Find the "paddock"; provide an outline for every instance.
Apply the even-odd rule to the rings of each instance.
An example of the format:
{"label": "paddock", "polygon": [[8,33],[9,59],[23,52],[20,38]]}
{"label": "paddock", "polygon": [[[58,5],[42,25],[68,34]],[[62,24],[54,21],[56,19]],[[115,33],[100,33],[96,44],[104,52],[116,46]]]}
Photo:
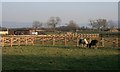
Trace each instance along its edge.
{"label": "paddock", "polygon": [[[110,70],[119,70],[118,64],[119,60],[118,62],[119,53],[117,47],[116,46],[119,44],[116,42],[118,38],[116,37],[108,38],[110,37],[102,37],[98,34],[84,34],[70,35],[65,34],[61,35],[23,35],[5,36],[1,37],[1,45],[3,46],[2,53],[3,59],[2,63],[3,63],[2,69],[5,70],[45,70]],[[100,47],[100,49],[85,49],[78,47],[78,42],[81,37],[84,38],[85,38],[90,41],[90,40],[95,39],[99,40],[98,45],[96,45]],[[115,47],[117,48],[111,48],[114,47]],[[105,47],[108,46],[110,47]]]}
{"label": "paddock", "polygon": [[118,59],[120,55],[117,49],[109,47],[105,48],[97,49],[86,49],[70,46],[71,47],[49,46],[40,46],[34,45],[36,46],[13,46],[12,48],[8,47],[3,47],[2,52],[2,70],[118,70],[119,68],[119,61]]}

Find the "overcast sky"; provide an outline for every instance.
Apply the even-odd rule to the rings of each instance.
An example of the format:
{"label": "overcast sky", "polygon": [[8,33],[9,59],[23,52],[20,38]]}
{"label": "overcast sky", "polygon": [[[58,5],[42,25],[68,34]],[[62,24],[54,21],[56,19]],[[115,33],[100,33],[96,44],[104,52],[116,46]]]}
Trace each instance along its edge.
{"label": "overcast sky", "polygon": [[69,20],[73,20],[77,22],[77,24],[85,24],[89,23],[89,20],[92,19],[96,19],[103,18],[109,20],[117,21],[118,17],[118,3],[116,2],[3,2],[2,5],[2,20],[6,22],[23,22],[21,23],[27,22],[31,23],[35,20],[38,20],[42,22],[46,22],[49,18],[53,16],[56,17],[56,16],[61,18],[63,24],[68,23]]}

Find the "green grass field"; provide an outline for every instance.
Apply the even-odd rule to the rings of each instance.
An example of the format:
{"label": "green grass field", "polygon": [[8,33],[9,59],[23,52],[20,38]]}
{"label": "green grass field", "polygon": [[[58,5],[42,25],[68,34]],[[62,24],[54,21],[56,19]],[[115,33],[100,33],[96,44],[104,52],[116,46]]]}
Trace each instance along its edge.
{"label": "green grass field", "polygon": [[11,48],[9,47],[3,47],[3,51],[2,68],[4,70],[118,70],[119,68],[118,60],[119,52],[117,49],[113,49],[109,48],[105,49],[84,49],[76,47],[49,47],[31,46],[15,46]]}

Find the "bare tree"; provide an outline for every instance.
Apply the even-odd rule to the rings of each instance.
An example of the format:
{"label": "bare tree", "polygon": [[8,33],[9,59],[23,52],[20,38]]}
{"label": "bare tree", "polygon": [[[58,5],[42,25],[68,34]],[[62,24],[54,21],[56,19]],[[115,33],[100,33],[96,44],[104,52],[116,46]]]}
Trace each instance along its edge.
{"label": "bare tree", "polygon": [[54,30],[59,23],[60,25],[61,20],[60,17],[50,17],[50,18],[47,23],[48,27],[54,28]]}
{"label": "bare tree", "polygon": [[33,21],[33,26],[32,27],[37,29],[38,28],[42,27],[42,22],[37,21]]}
{"label": "bare tree", "polygon": [[91,25],[93,29],[106,29],[108,27],[108,23],[106,19],[98,19],[96,20],[90,20],[90,25]]}
{"label": "bare tree", "polygon": [[71,30],[75,30],[76,31],[79,27],[76,23],[75,21],[71,20],[70,20],[67,27]]}

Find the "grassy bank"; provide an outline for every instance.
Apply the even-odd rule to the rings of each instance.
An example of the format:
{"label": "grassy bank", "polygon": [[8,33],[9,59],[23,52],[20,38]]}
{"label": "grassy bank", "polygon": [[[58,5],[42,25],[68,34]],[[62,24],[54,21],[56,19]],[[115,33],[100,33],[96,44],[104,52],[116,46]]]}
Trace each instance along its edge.
{"label": "grassy bank", "polygon": [[3,70],[115,70],[119,69],[118,66],[118,58],[119,54],[118,50],[114,49],[83,49],[75,47],[49,47],[31,46],[16,46],[12,48],[6,47],[3,48],[3,61],[2,59],[3,66]]}

